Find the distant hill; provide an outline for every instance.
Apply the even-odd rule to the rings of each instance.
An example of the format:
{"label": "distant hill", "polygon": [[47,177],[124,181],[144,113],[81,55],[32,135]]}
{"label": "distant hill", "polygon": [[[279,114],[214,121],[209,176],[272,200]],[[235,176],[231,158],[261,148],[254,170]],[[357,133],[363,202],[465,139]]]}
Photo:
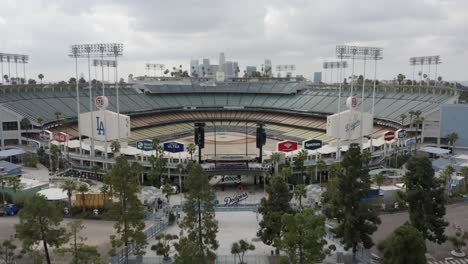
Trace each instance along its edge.
{"label": "distant hill", "polygon": [[459,83],[466,87],[468,87],[468,81],[462,81],[460,82]]}

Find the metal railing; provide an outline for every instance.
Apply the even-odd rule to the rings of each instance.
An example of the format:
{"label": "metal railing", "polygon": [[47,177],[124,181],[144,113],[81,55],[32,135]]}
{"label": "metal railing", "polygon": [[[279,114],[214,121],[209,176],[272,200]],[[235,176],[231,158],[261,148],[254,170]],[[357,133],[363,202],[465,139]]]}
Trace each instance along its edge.
{"label": "metal railing", "polygon": [[[154,239],[156,235],[160,233],[165,230],[168,224],[166,221],[161,221],[156,223],[144,231],[148,241],[149,240]],[[110,264],[122,264],[126,263],[126,249],[125,247],[118,251],[116,255],[111,257],[110,262]],[[130,256],[134,254],[136,246],[134,242],[132,241],[128,246],[128,255]]]}

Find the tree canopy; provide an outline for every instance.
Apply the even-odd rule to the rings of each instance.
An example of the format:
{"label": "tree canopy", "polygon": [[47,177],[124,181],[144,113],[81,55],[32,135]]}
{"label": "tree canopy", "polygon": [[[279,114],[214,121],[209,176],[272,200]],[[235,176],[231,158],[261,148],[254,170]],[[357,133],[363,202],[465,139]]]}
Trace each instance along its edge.
{"label": "tree canopy", "polygon": [[422,235],[417,229],[410,225],[404,225],[397,228],[388,239],[384,242],[384,253],[383,264],[392,264],[396,263],[401,264],[423,264],[428,263],[425,256],[426,250],[425,242]]}
{"label": "tree canopy", "polygon": [[445,205],[446,201],[444,193],[444,186],[443,181],[434,177],[434,172],[431,161],[427,157],[421,156],[412,156],[406,164],[407,172],[404,177],[407,190],[406,195],[406,200],[409,205],[409,214],[411,224],[421,232],[424,238],[436,243],[440,244],[446,241],[447,237],[444,233],[445,229],[448,224],[444,218],[446,211]]}
{"label": "tree canopy", "polygon": [[380,219],[371,204],[370,200],[365,199],[370,189],[371,182],[365,160],[357,144],[351,144],[349,149],[344,158],[338,171],[334,172],[338,175],[333,180],[325,195],[329,210],[329,216],[336,219],[338,223],[337,227],[333,230],[338,238],[340,238],[346,249],[352,248],[355,254],[359,244],[362,244],[365,248],[369,248],[373,246],[373,242],[371,236],[377,229],[377,225],[380,224]]}

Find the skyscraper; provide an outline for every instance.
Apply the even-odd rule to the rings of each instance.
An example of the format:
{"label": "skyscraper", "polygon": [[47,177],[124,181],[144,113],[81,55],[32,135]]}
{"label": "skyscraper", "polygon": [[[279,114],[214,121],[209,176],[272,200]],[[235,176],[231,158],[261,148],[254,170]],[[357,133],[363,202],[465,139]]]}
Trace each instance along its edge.
{"label": "skyscraper", "polygon": [[265,59],[264,65],[264,69],[265,75],[269,76],[267,77],[272,77],[272,63],[270,59]]}
{"label": "skyscraper", "polygon": [[219,71],[225,72],[225,65],[226,61],[224,53],[220,53],[219,58]]}

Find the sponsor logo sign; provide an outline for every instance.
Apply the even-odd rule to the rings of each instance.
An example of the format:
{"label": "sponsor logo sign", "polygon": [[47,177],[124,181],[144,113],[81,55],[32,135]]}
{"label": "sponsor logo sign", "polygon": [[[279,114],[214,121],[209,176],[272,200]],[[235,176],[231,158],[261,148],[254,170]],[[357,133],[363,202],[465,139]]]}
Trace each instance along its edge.
{"label": "sponsor logo sign", "polygon": [[178,142],[172,141],[174,142],[168,142],[163,144],[164,149],[165,151],[174,153],[183,152],[184,150],[184,144]]}
{"label": "sponsor logo sign", "polygon": [[104,96],[97,96],[95,99],[95,104],[98,109],[103,109],[103,110],[107,108],[109,104],[108,98]]}
{"label": "sponsor logo sign", "polygon": [[59,133],[54,133],[53,138],[56,141],[62,143],[68,141],[68,136],[67,134],[62,132],[57,132]]}
{"label": "sponsor logo sign", "polygon": [[136,145],[137,149],[143,150],[146,151],[151,151],[155,149],[153,144],[151,140],[141,140],[143,141],[138,141]]}
{"label": "sponsor logo sign", "polygon": [[278,151],[285,152],[290,152],[298,149],[299,144],[297,142],[293,141],[292,141],[286,140],[288,141],[283,141],[279,143],[278,144]]}
{"label": "sponsor logo sign", "polygon": [[390,141],[394,139],[395,137],[395,133],[393,131],[389,131],[385,133],[384,134],[384,140],[386,141]]}
{"label": "sponsor logo sign", "polygon": [[303,148],[309,150],[314,150],[318,149],[322,147],[323,143],[321,140],[312,139],[303,142]]}
{"label": "sponsor logo sign", "polygon": [[47,141],[51,140],[52,136],[52,132],[48,130],[44,130],[40,132],[40,139],[46,141]]}
{"label": "sponsor logo sign", "polygon": [[399,130],[397,134],[397,137],[400,139],[405,138],[407,133],[406,130],[402,130],[404,129],[400,130]]}
{"label": "sponsor logo sign", "polygon": [[406,140],[405,143],[406,146],[411,146],[416,144],[416,139],[414,138],[410,138]]}
{"label": "sponsor logo sign", "polygon": [[248,198],[248,194],[247,192],[243,192],[243,193],[238,194],[232,197],[226,197],[224,198],[225,206],[234,206],[239,204],[239,202],[240,202],[247,199]]}
{"label": "sponsor logo sign", "polygon": [[353,109],[357,108],[358,104],[358,102],[357,97],[353,96],[349,97],[348,97],[346,101],[346,104],[349,109]]}

